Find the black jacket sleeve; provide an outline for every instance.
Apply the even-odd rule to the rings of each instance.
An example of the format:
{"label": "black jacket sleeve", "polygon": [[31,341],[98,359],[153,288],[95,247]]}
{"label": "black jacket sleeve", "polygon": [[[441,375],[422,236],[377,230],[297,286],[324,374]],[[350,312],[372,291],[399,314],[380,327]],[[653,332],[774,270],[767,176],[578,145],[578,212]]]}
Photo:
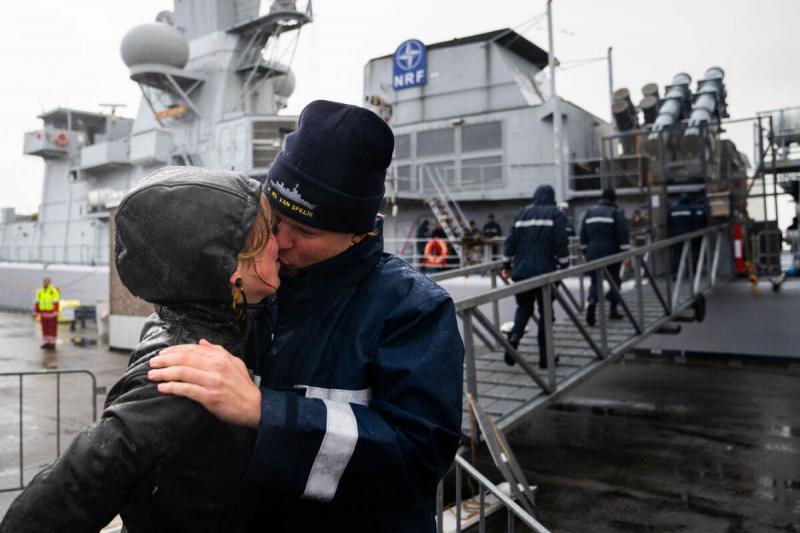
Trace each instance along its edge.
{"label": "black jacket sleeve", "polygon": [[557,212],[554,218],[554,253],[557,263],[557,268],[565,268],[569,266],[569,240],[567,232],[567,221],[563,213]]}
{"label": "black jacket sleeve", "polygon": [[629,238],[628,225],[624,213],[621,209],[615,209],[614,213],[615,229],[617,243],[622,252],[631,248]]}
{"label": "black jacket sleeve", "polygon": [[187,399],[161,394],[147,376],[149,359],[158,352],[153,349],[129,369],[110,391],[107,405],[98,421],[82,430],[59,458],[36,476],[12,504],[0,525],[0,532],[73,533],[89,532],[96,533],[118,513],[129,495],[159,469],[160,464],[174,455],[183,443],[215,418],[199,404]]}
{"label": "black jacket sleeve", "polygon": [[512,258],[517,254],[518,238],[518,232],[516,229],[516,222],[519,216],[516,216],[503,245],[503,251],[504,259],[503,268],[510,269],[512,265]]}

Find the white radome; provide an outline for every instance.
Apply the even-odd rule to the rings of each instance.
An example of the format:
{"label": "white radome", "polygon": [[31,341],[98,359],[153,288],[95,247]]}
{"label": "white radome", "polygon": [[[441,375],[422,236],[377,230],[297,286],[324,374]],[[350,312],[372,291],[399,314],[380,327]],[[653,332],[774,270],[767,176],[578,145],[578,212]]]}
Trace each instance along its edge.
{"label": "white radome", "polygon": [[127,33],[122,40],[120,48],[122,59],[129,68],[144,64],[151,64],[166,65],[180,69],[185,67],[189,58],[189,46],[185,35],[177,29],[167,24],[159,22],[153,22],[136,26]]}

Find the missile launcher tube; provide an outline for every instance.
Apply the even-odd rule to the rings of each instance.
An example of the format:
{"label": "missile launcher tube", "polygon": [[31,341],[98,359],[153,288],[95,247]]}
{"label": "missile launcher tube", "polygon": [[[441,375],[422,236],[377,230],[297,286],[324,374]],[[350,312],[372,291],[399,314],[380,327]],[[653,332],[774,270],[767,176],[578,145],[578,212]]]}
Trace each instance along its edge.
{"label": "missile launcher tube", "polygon": [[658,142],[660,135],[668,135],[668,131],[674,124],[685,116],[686,109],[687,111],[690,92],[689,85],[691,82],[691,77],[685,73],[678,73],[673,79],[672,84],[666,87],[664,96],[656,118],[651,128],[651,131],[645,144],[645,149],[649,154],[654,156],[658,154]]}
{"label": "missile launcher tube", "polygon": [[649,125],[654,122],[658,114],[658,105],[659,101],[656,95],[648,95],[641,100],[639,106],[643,114],[644,125]]}
{"label": "missile launcher tube", "polygon": [[682,143],[683,147],[688,150],[697,150],[700,141],[702,124],[709,124],[714,118],[727,117],[725,98],[726,94],[724,82],[724,71],[718,67],[711,67],[706,71],[703,79],[698,82],[698,88],[695,94],[691,113]]}

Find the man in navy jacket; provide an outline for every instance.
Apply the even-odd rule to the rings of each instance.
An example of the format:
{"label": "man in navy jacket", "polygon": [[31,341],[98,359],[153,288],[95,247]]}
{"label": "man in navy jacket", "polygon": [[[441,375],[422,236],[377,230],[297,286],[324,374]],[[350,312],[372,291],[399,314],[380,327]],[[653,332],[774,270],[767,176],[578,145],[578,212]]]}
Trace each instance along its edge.
{"label": "man in navy jacket", "polygon": [[[504,244],[505,263],[501,273],[505,279],[510,278],[514,281],[520,281],[556,270],[568,266],[569,262],[567,227],[567,220],[555,204],[555,194],[551,185],[541,185],[535,191],[532,203],[519,211],[515,216],[514,223]],[[517,306],[512,330],[509,335],[509,342],[514,348],[518,347],[526,326],[533,313],[534,302],[538,303],[537,336],[539,351],[539,368],[547,368],[542,290],[538,288],[515,295]],[[510,353],[505,353],[506,364],[513,365],[514,360]]]}
{"label": "man in navy jacket", "polygon": [[282,281],[270,322],[266,314],[254,322],[250,337],[257,387],[234,357],[215,347],[190,346],[155,363],[163,371],[161,390],[195,399],[223,419],[254,428],[256,438],[247,476],[264,492],[262,518],[254,531],[285,532],[337,531],[360,532],[434,532],[436,486],[453,461],[460,436],[463,350],[452,301],[446,292],[399,258],[383,253],[382,224],[376,216],[383,199],[385,172],[392,158],[393,134],[380,118],[363,108],[316,100],[303,109],[297,130],[286,138],[286,146],[271,167],[264,191],[277,213],[277,229]]}
{"label": "man in navy jacket", "polygon": [[[630,249],[629,237],[627,223],[623,211],[616,206],[616,192],[612,189],[604,189],[600,202],[588,209],[583,221],[580,237],[581,246],[583,250],[587,261],[591,261],[626,250]],[[595,326],[597,297],[596,274],[592,273],[586,317],[587,323],[591,326]],[[619,319],[623,317],[617,309],[619,302],[619,297],[613,290],[609,290],[605,297],[611,304],[609,318]],[[621,286],[620,273],[621,264],[617,263],[607,266],[609,274],[619,288]]]}
{"label": "man in navy jacket", "polygon": [[[697,229],[695,223],[695,206],[688,194],[682,193],[670,209],[668,221],[669,233],[670,236],[678,236],[688,233]],[[671,270],[673,275],[677,273],[680,257],[682,250],[682,244],[677,244],[672,246]]]}

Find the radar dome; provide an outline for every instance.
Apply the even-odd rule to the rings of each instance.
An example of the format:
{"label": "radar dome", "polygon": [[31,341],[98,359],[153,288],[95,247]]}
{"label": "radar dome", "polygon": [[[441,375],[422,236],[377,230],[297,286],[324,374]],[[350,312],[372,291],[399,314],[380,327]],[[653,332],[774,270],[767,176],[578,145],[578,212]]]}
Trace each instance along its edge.
{"label": "radar dome", "polygon": [[268,68],[276,72],[270,79],[274,94],[279,97],[287,98],[292,95],[295,89],[296,83],[295,75],[287,65],[277,61],[265,60],[264,64]]}
{"label": "radar dome", "polygon": [[287,98],[291,96],[295,89],[295,74],[290,70],[285,73],[287,74],[277,76],[271,79],[273,87],[273,91],[276,96]]}
{"label": "radar dome", "polygon": [[166,65],[180,69],[185,67],[189,58],[189,46],[185,35],[177,29],[167,24],[160,22],[153,22],[140,25],[135,27],[128,32],[123,39],[120,47],[122,59],[129,68],[144,64],[153,64]]}

